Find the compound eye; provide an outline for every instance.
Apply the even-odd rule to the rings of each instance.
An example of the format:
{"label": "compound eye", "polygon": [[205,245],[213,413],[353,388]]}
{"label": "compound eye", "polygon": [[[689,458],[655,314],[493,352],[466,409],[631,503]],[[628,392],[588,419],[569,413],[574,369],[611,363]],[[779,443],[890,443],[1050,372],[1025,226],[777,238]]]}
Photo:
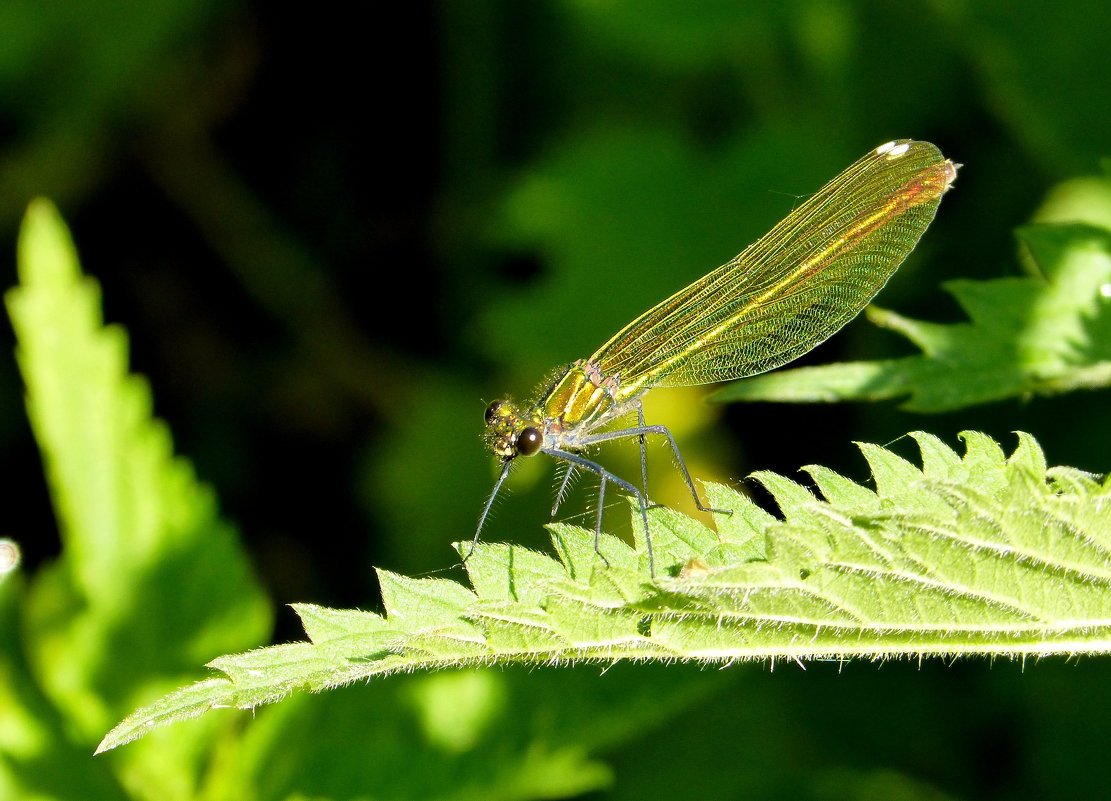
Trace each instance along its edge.
{"label": "compound eye", "polygon": [[505,401],[495,401],[489,404],[485,411],[484,416],[486,424],[489,425],[497,418],[500,410]]}
{"label": "compound eye", "polygon": [[540,450],[543,442],[543,437],[540,431],[533,427],[527,427],[521,431],[516,440],[516,449],[519,455],[529,456],[534,454]]}

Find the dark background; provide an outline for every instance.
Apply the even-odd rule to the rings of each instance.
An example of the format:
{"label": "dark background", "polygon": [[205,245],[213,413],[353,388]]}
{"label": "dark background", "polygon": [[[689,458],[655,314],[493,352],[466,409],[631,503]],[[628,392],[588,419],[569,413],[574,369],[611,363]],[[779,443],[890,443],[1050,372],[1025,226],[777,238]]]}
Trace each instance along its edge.
{"label": "dark background", "polygon": [[[455,569],[451,541],[468,539],[495,472],[479,438],[485,404],[506,392],[525,397],[552,367],[586,355],[638,312],[729,258],[864,151],[894,137],[928,139],[965,166],[923,242],[878,301],[905,314],[952,321],[961,318],[941,282],[1018,274],[1013,235],[1060,180],[1095,172],[1111,148],[1111,12],[1103,2],[979,4],[953,3],[514,2],[284,5],[163,0],[136,5],[108,0],[41,9],[36,3],[0,2],[0,223],[5,243],[0,280],[14,285],[14,235],[26,202],[39,193],[56,200],[71,225],[86,270],[102,284],[107,319],[129,330],[133,368],[151,379],[157,411],[240,529],[276,605],[297,601],[375,608],[373,564],[409,574]],[[822,720],[877,694],[888,711],[858,724],[897,727],[880,739],[902,755],[885,761],[966,797],[1004,797],[1020,768],[1033,798],[1109,744],[1105,664],[1050,664],[858,667],[791,695],[798,715]],[[750,471],[822,463],[862,481],[867,475],[852,440],[888,442],[921,427],[955,445],[963,428],[983,429],[1011,449],[1016,428],[1036,434],[1052,463],[1107,471],[1106,393],[1008,402],[941,416],[911,416],[895,406],[708,406],[697,392],[665,392],[648,413],[674,427],[696,476],[738,483]],[[0,452],[9,495],[4,534],[20,539],[31,570],[59,547],[13,358],[0,360]],[[539,461],[523,467],[483,536],[543,546],[553,467]],[[859,320],[801,363],[903,355],[909,346]],[[662,451],[653,460],[658,496],[684,508]],[[591,512],[588,485],[564,507],[570,520]],[[921,754],[941,741],[956,763],[942,769]],[[278,639],[298,637],[291,614],[283,613]],[[636,471],[632,455],[616,450],[614,469]],[[814,757],[853,767],[851,737],[844,757]]]}

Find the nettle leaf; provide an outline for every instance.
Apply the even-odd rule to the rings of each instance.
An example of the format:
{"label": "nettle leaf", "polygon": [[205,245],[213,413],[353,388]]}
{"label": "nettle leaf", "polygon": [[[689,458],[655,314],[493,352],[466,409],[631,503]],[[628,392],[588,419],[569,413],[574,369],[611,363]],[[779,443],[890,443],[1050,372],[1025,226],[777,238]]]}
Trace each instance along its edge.
{"label": "nettle leaf", "polygon": [[1077,389],[1111,386],[1111,230],[1085,224],[1030,225],[1018,230],[1018,239],[1036,275],[979,281],[957,280],[943,285],[969,317],[968,323],[944,324],[915,320],[872,306],[865,313],[876,324],[906,336],[922,351],[921,355],[882,361],[847,363],[783,370],[734,382],[712,396],[717,401],[774,401],[805,402],[884,399],[910,396],[903,407],[918,412],[942,412],[1019,396],[1059,394]]}
{"label": "nettle leaf", "polygon": [[[153,415],[151,386],[128,369],[128,335],[121,326],[104,324],[99,283],[82,272],[73,240],[55,206],[43,198],[31,203],[20,231],[18,249],[19,284],[3,296],[17,341],[16,355],[25,386],[26,410],[41,453],[63,548],[58,558],[29,573],[15,590],[11,649],[0,653],[0,672],[14,692],[0,703],[24,732],[0,745],[0,761],[18,767],[0,776],[0,795],[43,795],[43,776],[84,774],[84,752],[114,720],[134,707],[136,694],[176,685],[192,675],[199,660],[266,641],[271,628],[271,606],[253,574],[234,528],[221,517],[213,489],[199,481],[190,462],[175,454],[168,426]],[[193,736],[148,745],[120,776],[125,786],[137,776],[165,776],[164,765],[198,765],[197,730]],[[208,734],[224,725],[213,718],[206,727]]]}
{"label": "nettle leaf", "polygon": [[320,690],[378,675],[438,667],[516,663],[547,664],[662,659],[712,663],[763,658],[801,659],[975,654],[1017,656],[1111,652],[1111,483],[1072,468],[1048,467],[1034,437],[1022,433],[1011,455],[983,433],[965,432],[963,456],[929,433],[915,432],[922,467],[876,445],[859,445],[872,473],[874,490],[817,465],[805,468],[813,488],[768,471],[752,476],[779,505],[777,517],[729,487],[706,485],[710,504],[733,512],[716,516],[717,531],[668,509],[651,509],[650,522],[659,574],[650,576],[644,550],[603,534],[597,554],[594,531],[559,523],[549,526],[557,558],[504,543],[480,544],[465,565],[472,587],[441,579],[412,579],[380,570],[386,615],[296,605],[311,642],[265,648],[209,663],[224,675],[183,689],[125,719],[102,741],[101,750],[123,744],[166,722],[192,717],[216,706],[253,707],[299,690]]}

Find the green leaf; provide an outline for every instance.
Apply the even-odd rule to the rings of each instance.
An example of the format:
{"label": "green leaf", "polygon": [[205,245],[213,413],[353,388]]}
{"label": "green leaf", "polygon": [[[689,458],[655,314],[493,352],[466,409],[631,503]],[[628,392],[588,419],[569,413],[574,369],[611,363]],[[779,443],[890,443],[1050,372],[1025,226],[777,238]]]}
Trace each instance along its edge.
{"label": "green leaf", "polygon": [[1036,275],[976,281],[966,280],[948,282],[944,286],[970,318],[970,323],[944,324],[919,321],[873,307],[866,314],[876,324],[903,334],[922,351],[921,355],[883,361],[836,364],[780,371],[732,383],[712,396],[717,401],[768,401],[811,402],[845,400],[876,400],[910,396],[903,406],[912,411],[937,412],[1033,394],[1046,395],[1111,386],[1111,230],[1084,224],[1032,225],[1019,229],[1017,237]]}
{"label": "green leaf", "polygon": [[[54,206],[40,199],[30,206],[19,240],[19,286],[5,295],[17,340],[17,358],[25,381],[27,411],[40,447],[63,544],[62,556],[27,580],[18,605],[21,659],[0,656],[0,672],[20,671],[25,690],[19,703],[49,708],[53,739],[65,738],[85,756],[107,724],[134,705],[136,695],[166,688],[196,675],[196,663],[220,653],[249,647],[266,639],[272,615],[231,526],[220,518],[211,489],[197,481],[190,463],[174,455],[168,427],[152,416],[151,390],[144,380],[128,373],[128,342],[123,329],[102,323],[99,286],[81,273],[73,243]],[[191,775],[199,754],[191,737],[147,749],[127,770],[155,772],[152,765],[164,764]],[[37,764],[25,754],[12,764]],[[173,704],[177,711],[188,704],[184,697]],[[183,779],[164,771],[165,782]],[[37,786],[31,771],[27,788]],[[212,687],[202,693],[211,702]]]}
{"label": "green leaf", "polygon": [[105,736],[101,749],[118,746],[167,721],[198,715],[209,692],[212,706],[252,707],[298,689],[319,690],[382,674],[450,666],[663,660],[715,662],[784,657],[799,659],[904,656],[1095,654],[1111,652],[1111,486],[1072,468],[1048,468],[1036,441],[1024,433],[1010,457],[987,435],[967,431],[963,456],[927,433],[915,432],[922,468],[880,446],[861,444],[876,487],[872,490],[819,466],[805,468],[821,493],[769,471],[753,476],[774,498],[782,516],[771,515],[726,486],[707,486],[710,501],[734,514],[717,516],[718,532],[666,509],[651,509],[650,522],[660,575],[649,576],[643,554],[604,534],[596,554],[593,532],[564,524],[549,526],[559,560],[506,544],[480,544],[465,564],[474,590],[440,579],[410,579],[381,571],[385,616],[297,607],[314,642],[266,648],[210,663],[224,674],[134,713]]}

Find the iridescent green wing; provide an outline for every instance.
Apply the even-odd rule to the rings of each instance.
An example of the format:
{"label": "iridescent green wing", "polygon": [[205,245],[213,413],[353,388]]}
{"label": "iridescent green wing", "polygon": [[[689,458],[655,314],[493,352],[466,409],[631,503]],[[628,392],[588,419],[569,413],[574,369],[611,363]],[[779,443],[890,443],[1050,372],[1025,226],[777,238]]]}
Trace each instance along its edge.
{"label": "iridescent green wing", "polygon": [[769,370],[793,360],[831,336],[864,308],[913,249],[934,216],[941,197],[955,178],[957,167],[929,143],[898,139],[874,149],[836,177],[737,257],[641,315],[600,348],[590,359],[605,376],[616,376],[625,397],[650,387],[695,385],[735,379]]}

